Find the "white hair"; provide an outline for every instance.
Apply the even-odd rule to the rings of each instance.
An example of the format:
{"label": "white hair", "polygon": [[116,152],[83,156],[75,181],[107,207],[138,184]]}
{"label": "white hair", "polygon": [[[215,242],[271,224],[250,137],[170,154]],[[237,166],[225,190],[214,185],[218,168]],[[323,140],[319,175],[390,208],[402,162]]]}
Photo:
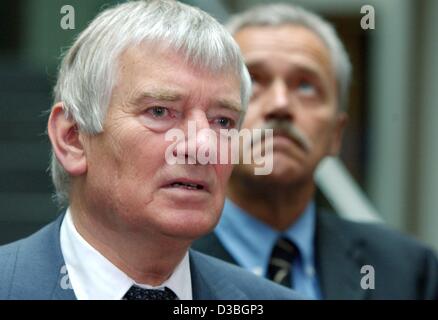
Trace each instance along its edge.
{"label": "white hair", "polygon": [[[113,87],[117,80],[118,60],[122,52],[130,46],[135,46],[144,42],[162,45],[169,49],[181,53],[187,63],[214,72],[234,72],[240,79],[241,103],[245,112],[251,93],[251,81],[237,45],[230,34],[212,17],[199,9],[171,0],[143,0],[141,1],[130,1],[108,9],[99,14],[77,38],[62,60],[54,93],[55,103],[62,101],[65,114],[76,122],[79,130],[88,134],[96,134],[103,131],[103,124],[107,111]],[[70,177],[59,162],[52,149],[51,173],[56,192],[56,201],[61,205],[67,205],[70,181]]]}
{"label": "white hair", "polygon": [[332,62],[335,69],[338,90],[339,110],[347,110],[349,88],[351,80],[352,67],[347,53],[333,26],[322,18],[315,14],[300,7],[288,4],[277,3],[277,4],[259,5],[241,13],[231,17],[226,26],[229,32],[234,35],[240,30],[246,27],[255,26],[278,26],[287,24],[291,24],[305,27],[315,33],[324,43],[329,50]]}

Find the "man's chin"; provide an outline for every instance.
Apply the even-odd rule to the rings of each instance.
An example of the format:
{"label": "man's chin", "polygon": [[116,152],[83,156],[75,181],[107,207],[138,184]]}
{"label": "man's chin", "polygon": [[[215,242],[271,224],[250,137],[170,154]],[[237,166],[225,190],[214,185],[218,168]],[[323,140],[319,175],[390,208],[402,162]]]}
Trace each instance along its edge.
{"label": "man's chin", "polygon": [[172,230],[167,229],[163,234],[164,235],[170,238],[176,239],[179,241],[185,241],[192,242],[206,235],[214,230],[214,226],[207,228],[193,228],[193,226],[183,227],[180,226],[176,228],[172,228]]}
{"label": "man's chin", "polygon": [[303,168],[299,166],[294,164],[282,165],[277,165],[274,163],[271,173],[266,175],[255,175],[254,172],[245,172],[248,177],[252,180],[258,183],[281,184],[290,184],[299,179],[303,176],[303,172],[304,172]]}
{"label": "man's chin", "polygon": [[206,210],[202,212],[195,210],[192,211],[185,209],[183,210],[179,210],[171,214],[172,218],[165,222],[162,228],[163,233],[167,235],[167,236],[184,239],[192,241],[205,235],[213,231],[218,221],[218,217],[214,217]]}

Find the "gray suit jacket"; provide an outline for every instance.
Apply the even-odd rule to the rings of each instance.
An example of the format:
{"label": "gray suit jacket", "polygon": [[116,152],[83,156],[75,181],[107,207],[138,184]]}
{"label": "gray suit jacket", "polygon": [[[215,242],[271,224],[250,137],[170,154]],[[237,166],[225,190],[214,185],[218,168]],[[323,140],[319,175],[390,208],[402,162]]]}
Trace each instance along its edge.
{"label": "gray suit jacket", "polygon": [[[323,296],[327,299],[438,299],[438,262],[433,252],[418,242],[397,232],[391,230],[381,225],[364,223],[358,223],[345,220],[330,211],[319,209],[317,214],[315,243],[317,271]],[[200,251],[232,263],[237,264],[233,257],[229,254],[215,235],[212,233],[196,241],[192,247]],[[370,265],[374,267],[375,275],[375,288],[366,290],[361,288],[361,280],[365,273],[360,273],[363,265]]]}
{"label": "gray suit jacket", "polygon": [[[63,216],[62,214],[58,219],[31,236],[25,239],[0,247],[0,299],[76,299],[74,291],[65,286],[65,265],[60,246],[60,227]],[[193,294],[194,299],[204,300],[229,299],[298,299],[298,295],[292,291],[255,276],[232,265],[190,249],[190,260]]]}

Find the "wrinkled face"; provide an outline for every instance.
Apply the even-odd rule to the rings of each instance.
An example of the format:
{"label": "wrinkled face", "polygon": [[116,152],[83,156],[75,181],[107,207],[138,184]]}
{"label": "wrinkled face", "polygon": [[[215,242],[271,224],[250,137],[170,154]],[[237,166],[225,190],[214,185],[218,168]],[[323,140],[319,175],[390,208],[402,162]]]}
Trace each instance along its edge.
{"label": "wrinkled face", "polygon": [[[120,57],[118,79],[113,91],[102,133],[88,138],[86,145],[87,168],[86,185],[86,196],[94,211],[103,212],[106,218],[121,228],[153,232],[169,236],[190,239],[200,236],[210,231],[218,221],[223,204],[225,187],[232,169],[230,164],[167,164],[165,157],[166,149],[175,142],[165,140],[167,130],[178,128],[187,133],[189,121],[196,122],[196,130],[207,128],[217,130],[235,127],[240,115],[240,81],[233,73],[213,74],[186,64],[180,54],[146,45],[128,48]],[[206,142],[198,137],[194,144],[199,148]]]}
{"label": "wrinkled face", "polygon": [[[334,70],[331,61],[329,52],[320,38],[311,31],[303,27],[291,25],[284,25],[275,27],[258,26],[244,28],[235,34],[235,39],[240,47],[253,81],[253,94],[243,124],[243,128],[261,128],[271,120],[280,125],[283,130],[274,130],[274,138],[272,142],[273,172],[268,176],[259,176],[255,178],[276,183],[293,183],[313,178],[313,173],[317,165],[324,156],[338,153],[345,116],[337,111],[337,90]],[[251,165],[240,165],[235,168],[237,174],[252,175],[254,171]],[[284,130],[285,126],[296,132],[295,138],[287,135]],[[263,150],[263,146],[255,144],[252,148],[259,148]]]}

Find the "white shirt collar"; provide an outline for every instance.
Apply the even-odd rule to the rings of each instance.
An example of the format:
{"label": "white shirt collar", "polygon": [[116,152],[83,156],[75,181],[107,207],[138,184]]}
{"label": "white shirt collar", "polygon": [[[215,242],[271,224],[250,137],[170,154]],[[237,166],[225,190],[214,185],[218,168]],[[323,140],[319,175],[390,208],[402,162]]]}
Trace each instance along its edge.
{"label": "white shirt collar", "polygon": [[68,208],[61,226],[60,235],[61,250],[64,258],[69,277],[70,283],[78,300],[120,300],[134,283],[144,288],[159,288],[168,287],[182,300],[192,300],[192,290],[189,257],[187,252],[185,256],[169,278],[158,287],[153,287],[146,284],[138,284],[122,271],[114,265],[94,248],[79,234],[74,225],[71,214],[70,208]]}

